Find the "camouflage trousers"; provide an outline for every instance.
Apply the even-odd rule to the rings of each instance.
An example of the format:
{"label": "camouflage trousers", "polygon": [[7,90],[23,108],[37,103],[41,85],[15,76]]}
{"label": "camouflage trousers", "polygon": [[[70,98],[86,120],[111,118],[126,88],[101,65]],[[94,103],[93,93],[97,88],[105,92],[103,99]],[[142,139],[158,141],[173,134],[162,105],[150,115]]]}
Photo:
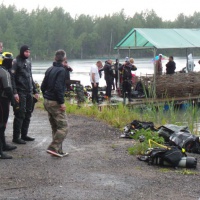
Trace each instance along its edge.
{"label": "camouflage trousers", "polygon": [[67,116],[65,111],[60,110],[60,105],[55,101],[44,99],[44,106],[46,110],[48,113],[49,120],[52,130],[52,141],[48,148],[52,148],[56,150],[57,152],[62,153],[62,144],[68,132],[68,127]]}

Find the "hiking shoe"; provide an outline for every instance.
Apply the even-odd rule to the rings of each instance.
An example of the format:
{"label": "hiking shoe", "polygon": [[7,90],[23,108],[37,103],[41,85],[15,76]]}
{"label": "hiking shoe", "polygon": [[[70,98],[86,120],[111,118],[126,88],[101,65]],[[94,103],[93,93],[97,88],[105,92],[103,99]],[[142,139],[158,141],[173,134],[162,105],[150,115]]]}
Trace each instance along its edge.
{"label": "hiking shoe", "polygon": [[17,146],[7,144],[3,146],[2,150],[5,151],[9,151],[13,150],[17,148]]}
{"label": "hiking shoe", "polygon": [[28,136],[22,136],[21,139],[25,141],[34,141],[36,139]]}
{"label": "hiking shoe", "polygon": [[12,142],[18,144],[25,144],[27,143],[23,140],[19,138],[17,139],[13,139]]}
{"label": "hiking shoe", "polygon": [[59,153],[54,149],[53,148],[49,148],[49,150],[48,148],[46,152],[54,156],[61,157],[63,157],[63,155]]}

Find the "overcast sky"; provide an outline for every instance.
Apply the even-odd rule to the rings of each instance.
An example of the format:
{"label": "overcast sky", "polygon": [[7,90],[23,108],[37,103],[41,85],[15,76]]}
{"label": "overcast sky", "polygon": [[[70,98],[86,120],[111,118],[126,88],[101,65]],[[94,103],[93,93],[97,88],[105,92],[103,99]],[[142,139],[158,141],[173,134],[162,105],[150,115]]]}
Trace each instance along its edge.
{"label": "overcast sky", "polygon": [[124,13],[128,16],[133,16],[136,12],[140,13],[142,11],[149,10],[153,9],[157,14],[160,17],[164,20],[173,20],[179,15],[177,14],[183,13],[188,16],[193,14],[195,11],[200,12],[200,0],[191,0],[187,1],[183,0],[137,0],[139,1],[133,0],[24,0],[26,1],[20,0],[0,0],[4,5],[15,5],[18,10],[24,8],[30,11],[38,7],[41,9],[45,7],[49,10],[51,10],[56,7],[63,7],[66,12],[69,12],[72,17],[76,15],[84,14],[92,16],[103,16],[106,14],[110,14],[118,12],[124,9]]}

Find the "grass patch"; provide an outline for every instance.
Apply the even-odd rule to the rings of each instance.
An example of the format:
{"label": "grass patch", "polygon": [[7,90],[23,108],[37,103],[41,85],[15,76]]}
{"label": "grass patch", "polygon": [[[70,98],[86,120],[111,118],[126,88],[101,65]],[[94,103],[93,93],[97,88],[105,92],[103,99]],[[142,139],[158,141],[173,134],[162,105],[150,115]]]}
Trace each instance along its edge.
{"label": "grass patch", "polygon": [[[78,115],[82,115],[98,119],[103,121],[112,126],[117,128],[121,130],[128,124],[135,120],[144,121],[148,122],[149,121],[153,122],[156,128],[166,124],[175,124],[181,126],[188,126],[192,134],[199,134],[198,130],[197,125],[195,126],[199,120],[200,116],[200,112],[198,112],[199,108],[191,103],[188,103],[187,109],[180,109],[176,107],[175,102],[166,102],[162,104],[160,103],[150,103],[143,105],[129,107],[124,105],[120,103],[116,106],[109,105],[103,107],[100,111],[97,105],[92,106],[82,105],[78,109],[77,105],[73,105],[66,102],[67,113],[72,113]],[[141,130],[136,132],[134,136],[135,141],[136,141],[134,145],[127,150],[132,155],[142,154],[149,148],[148,139],[151,139],[158,143],[163,144],[164,142],[163,138],[158,136],[157,132],[153,132],[149,130]],[[141,143],[137,140],[140,135],[145,135],[145,141]],[[166,104],[169,110],[164,110]]]}
{"label": "grass patch", "polygon": [[[117,128],[121,130],[128,124],[135,120],[144,121],[149,122],[150,121],[154,123],[155,127],[161,126],[165,124],[175,124],[181,126],[188,126],[192,134],[199,134],[197,126],[200,118],[200,114],[198,106],[194,106],[190,101],[188,103],[187,109],[179,109],[175,107],[175,102],[155,103],[142,104],[140,105],[130,107],[122,105],[124,103],[120,103],[114,106],[110,105],[102,107],[100,111],[98,105],[87,106],[89,104],[81,104],[79,105],[75,104],[71,104],[66,101],[66,111],[68,114],[72,114],[85,116],[98,119],[103,121],[110,125]],[[136,143],[130,148],[128,150],[131,155],[141,154],[145,152],[145,150],[149,147],[148,143],[148,139],[151,139],[158,143],[163,144],[163,138],[159,137],[157,133],[149,130],[141,130],[136,132],[134,136]],[[137,142],[140,135],[145,135],[145,141],[141,143]],[[43,108],[43,101],[41,98],[36,105],[36,107]],[[168,110],[164,109],[167,104]]]}
{"label": "grass patch", "polygon": [[[151,139],[160,144],[162,144],[164,143],[164,139],[163,137],[159,137],[158,133],[156,132],[154,132],[149,129],[140,129],[142,130],[137,130],[135,134],[133,135],[133,139],[135,139],[137,141],[133,146],[128,148],[128,150],[129,154],[134,155],[140,155],[145,153],[145,152],[149,147],[149,142],[148,144],[149,139]],[[143,142],[139,142],[139,138],[140,136],[144,136],[144,140]],[[152,147],[154,147],[153,145]]]}
{"label": "grass patch", "polygon": [[[154,123],[155,127],[158,127],[165,124],[176,124],[182,126],[184,125],[188,126],[192,133],[194,131],[196,132],[193,134],[198,134],[197,125],[196,125],[200,118],[200,114],[199,110],[197,106],[192,106],[192,104],[188,103],[188,108],[184,110],[175,109],[175,102],[165,102],[168,106],[169,109],[166,112],[164,109],[164,104],[151,103],[129,107],[122,104],[124,103],[120,103],[114,106],[110,105],[103,107],[100,112],[98,105],[89,106],[86,104],[76,105],[78,104],[71,104],[66,101],[66,112],[69,114],[83,115],[86,116],[102,120],[108,124],[120,129],[123,129],[124,126],[130,123],[134,120],[145,121],[150,121]],[[41,97],[37,103],[36,103],[35,107],[39,108],[44,109],[43,103],[43,99]]]}
{"label": "grass patch", "polygon": [[183,169],[181,170],[177,170],[176,172],[181,174],[184,175],[197,175],[198,173],[198,172],[187,169]]}
{"label": "grass patch", "polygon": [[159,171],[163,173],[167,173],[172,171],[172,169],[168,168],[160,168]]}

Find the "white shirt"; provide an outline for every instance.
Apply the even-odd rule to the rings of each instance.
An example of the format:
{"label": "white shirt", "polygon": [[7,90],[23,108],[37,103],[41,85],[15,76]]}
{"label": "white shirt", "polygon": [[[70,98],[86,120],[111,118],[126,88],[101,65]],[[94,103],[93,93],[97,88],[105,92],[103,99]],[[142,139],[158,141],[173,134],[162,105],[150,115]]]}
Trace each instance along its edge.
{"label": "white shirt", "polygon": [[98,69],[99,68],[95,65],[93,65],[90,70],[90,82],[93,83],[94,81],[92,79],[92,75],[94,72],[95,76],[95,83],[99,83],[99,78],[100,80]]}

